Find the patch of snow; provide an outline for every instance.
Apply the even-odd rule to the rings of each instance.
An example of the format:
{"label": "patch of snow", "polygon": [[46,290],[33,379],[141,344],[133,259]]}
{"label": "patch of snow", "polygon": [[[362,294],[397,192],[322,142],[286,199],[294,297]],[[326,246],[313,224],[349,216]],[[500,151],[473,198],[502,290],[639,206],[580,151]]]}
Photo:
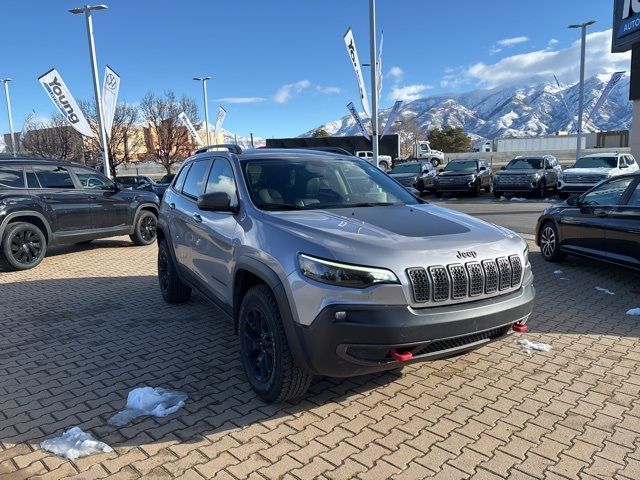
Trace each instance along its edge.
{"label": "patch of snow", "polygon": [[171,414],[183,407],[188,396],[181,392],[173,391],[162,388],[140,387],[129,392],[125,409],[112,416],[108,421],[109,425],[122,426],[127,424],[139,416],[148,415],[159,417],[163,417]]}
{"label": "patch of snow", "polygon": [[627,310],[627,315],[634,316],[640,316],[640,308],[636,308],[634,309],[630,309],[628,312]]}
{"label": "patch of snow", "polygon": [[551,350],[552,346],[548,344],[532,342],[526,339],[520,339],[515,341],[515,343],[520,345],[524,347],[528,351],[534,350],[546,352]]}
{"label": "patch of snow", "polygon": [[502,196],[497,200],[500,201],[505,201],[508,199],[504,196]]}
{"label": "patch of snow", "polygon": [[514,197],[510,199],[511,201],[520,202],[525,202],[526,200],[525,198],[519,197]]}
{"label": "patch of snow", "polygon": [[566,277],[560,277],[560,280],[567,281],[570,279]]}
{"label": "patch of snow", "polygon": [[459,199],[457,198],[448,198],[448,200],[452,201],[456,201]]}
{"label": "patch of snow", "polygon": [[605,288],[599,287],[595,287],[596,290],[604,293],[608,295],[615,295],[615,293]]}
{"label": "patch of snow", "polygon": [[564,272],[561,270],[555,270],[553,273],[556,275],[560,275]]}
{"label": "patch of snow", "polygon": [[78,427],[73,427],[65,432],[59,437],[45,440],[40,444],[41,448],[56,455],[72,460],[95,453],[106,452],[111,452],[114,450],[105,443],[95,440],[91,434],[84,432]]}

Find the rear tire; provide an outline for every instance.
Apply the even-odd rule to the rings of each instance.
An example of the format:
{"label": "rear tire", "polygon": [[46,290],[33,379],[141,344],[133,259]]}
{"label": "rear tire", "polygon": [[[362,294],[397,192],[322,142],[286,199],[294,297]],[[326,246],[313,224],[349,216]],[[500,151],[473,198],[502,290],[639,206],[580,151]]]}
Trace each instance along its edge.
{"label": "rear tire", "polygon": [[545,260],[554,263],[562,261],[566,258],[566,254],[560,250],[560,241],[557,229],[554,223],[550,221],[546,221],[542,226],[539,234],[541,254]]}
{"label": "rear tire", "polygon": [[0,255],[0,263],[5,268],[12,270],[27,270],[35,267],[45,258],[47,247],[46,239],[43,233],[36,225],[26,222],[10,223],[4,233],[1,244]]}
{"label": "rear tire", "polygon": [[267,403],[291,400],[298,398],[306,392],[313,377],[297,366],[289,348],[280,313],[272,291],[264,283],[253,287],[245,294],[239,311],[238,324],[241,361],[249,382],[257,396]]}
{"label": "rear tire", "polygon": [[440,164],[440,160],[435,158],[432,158],[430,161],[434,168],[438,167]]}
{"label": "rear tire", "polygon": [[389,166],[387,162],[385,161],[380,161],[378,165],[379,165],[379,167],[382,171],[387,172],[389,168]]}
{"label": "rear tire", "polygon": [[153,212],[146,210],[142,210],[139,214],[135,222],[134,233],[130,237],[131,241],[137,246],[144,246],[152,244],[156,241],[157,231],[157,217]]}
{"label": "rear tire", "polygon": [[161,240],[159,244],[157,265],[158,269],[158,277],[161,293],[166,302],[172,304],[179,304],[188,301],[191,295],[192,291],[190,287],[182,282],[178,276],[176,266],[174,263],[166,240]]}
{"label": "rear tire", "polygon": [[540,199],[544,199],[545,198],[546,190],[546,184],[545,180],[540,180],[539,184],[535,192],[535,197]]}

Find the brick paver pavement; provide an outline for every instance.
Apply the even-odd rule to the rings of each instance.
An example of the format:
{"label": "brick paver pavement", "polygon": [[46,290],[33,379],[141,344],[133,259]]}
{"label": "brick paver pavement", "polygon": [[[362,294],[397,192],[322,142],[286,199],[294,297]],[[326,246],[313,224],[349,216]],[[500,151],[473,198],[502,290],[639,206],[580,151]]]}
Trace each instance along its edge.
{"label": "brick paver pavement", "polygon": [[[526,338],[553,344],[552,352],[529,355],[514,343],[515,335],[460,357],[409,366],[401,372],[346,379],[318,379],[301,402],[266,406],[255,398],[242,373],[231,323],[215,308],[196,296],[185,306],[170,306],[163,303],[156,283],[155,246],[136,248],[123,239],[97,241],[89,247],[58,248],[36,270],[0,275],[0,479],[39,478],[242,478],[416,479],[423,478],[640,478],[640,319],[625,314],[629,308],[640,307],[639,274],[574,258],[559,267],[544,263],[534,247],[531,254],[538,291],[537,303]],[[190,397],[184,409],[164,419],[144,417],[120,429],[106,424],[109,417],[123,407],[128,390],[142,385],[161,386],[186,392]],[[76,425],[115,448],[113,453],[93,455],[71,462],[42,451],[38,443]],[[615,292],[614,297],[594,289],[602,286]]]}

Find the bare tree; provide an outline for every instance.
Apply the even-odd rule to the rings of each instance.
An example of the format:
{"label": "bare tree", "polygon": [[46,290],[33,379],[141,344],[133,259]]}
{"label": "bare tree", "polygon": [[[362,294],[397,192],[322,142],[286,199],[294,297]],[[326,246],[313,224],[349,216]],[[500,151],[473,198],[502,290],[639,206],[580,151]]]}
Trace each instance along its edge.
{"label": "bare tree", "polygon": [[22,148],[33,155],[45,158],[52,158],[71,161],[80,162],[84,161],[84,147],[82,135],[73,129],[62,115],[56,114],[49,121],[32,124],[31,128],[26,134],[22,142]]}
{"label": "bare tree", "polygon": [[183,96],[178,100],[173,91],[168,91],[161,97],[150,92],[145,95],[140,104],[141,113],[148,124],[147,147],[155,161],[161,164],[166,169],[167,173],[171,173],[171,166],[181,161],[189,155],[195,147],[193,139],[186,127],[184,127],[177,116],[183,111],[194,124],[198,111],[196,103],[193,99]]}
{"label": "bare tree", "polygon": [[413,147],[416,140],[423,140],[427,138],[427,133],[425,129],[421,128],[415,117],[411,119],[405,120],[397,123],[398,126],[394,125],[394,131],[399,134],[400,144],[400,156],[403,158],[409,158],[413,153]]}
{"label": "bare tree", "polygon": [[[139,122],[140,118],[139,110],[137,106],[125,103],[117,103],[115,111],[111,132],[107,132],[107,146],[110,163],[111,176],[116,176],[116,166],[138,160],[138,155],[144,151],[145,143],[143,129]],[[102,151],[98,129],[98,113],[94,102],[84,102],[79,105],[87,117],[95,134],[91,141],[91,149],[97,156]]]}

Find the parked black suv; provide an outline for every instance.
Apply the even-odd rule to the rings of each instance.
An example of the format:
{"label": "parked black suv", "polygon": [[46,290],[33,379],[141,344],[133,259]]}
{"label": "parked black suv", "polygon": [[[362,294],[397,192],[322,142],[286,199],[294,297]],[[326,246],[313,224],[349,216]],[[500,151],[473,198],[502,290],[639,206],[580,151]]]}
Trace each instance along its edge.
{"label": "parked black suv", "polygon": [[517,157],[511,161],[497,173],[494,177],[493,189],[495,197],[499,198],[505,194],[514,193],[534,194],[537,198],[544,198],[549,190],[556,191],[559,185],[559,180],[562,174],[561,166],[555,157],[551,155],[543,155],[545,156],[525,157]]}
{"label": "parked black suv", "polygon": [[154,193],[136,190],[123,190],[105,176],[93,169],[69,162],[20,158],[0,161],[0,265],[11,270],[24,270],[37,266],[46,255],[47,246],[66,243],[88,243],[95,239],[128,234],[135,245],[148,245],[155,242],[159,199]]}
{"label": "parked black suv", "polygon": [[442,197],[443,193],[460,192],[468,192],[478,197],[483,189],[487,192],[491,192],[492,182],[492,171],[490,166],[486,161],[479,159],[455,159],[448,163],[440,172],[435,179],[435,187],[436,197]]}

